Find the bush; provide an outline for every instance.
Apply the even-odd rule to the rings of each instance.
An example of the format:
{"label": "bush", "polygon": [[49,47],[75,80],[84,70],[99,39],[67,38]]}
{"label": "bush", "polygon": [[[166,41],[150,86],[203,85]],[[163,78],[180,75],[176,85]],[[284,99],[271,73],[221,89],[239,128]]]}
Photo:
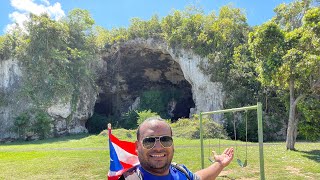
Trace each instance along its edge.
{"label": "bush", "polygon": [[151,110],[149,111],[155,112],[163,118],[168,119],[166,118],[171,118],[169,114],[168,113],[168,106],[169,102],[173,99],[178,102],[181,100],[181,91],[174,89],[169,89],[171,90],[165,89],[167,90],[151,90],[143,92],[141,96],[140,105],[138,109],[138,111]]}
{"label": "bush", "polygon": [[49,136],[50,135],[51,125],[51,121],[49,116],[45,112],[41,111],[37,113],[35,117],[35,121],[33,125],[33,131],[38,135],[40,139],[43,139]]}
{"label": "bush", "polygon": [[316,141],[320,139],[320,110],[319,112],[320,106],[320,96],[315,96],[311,97],[308,97],[304,99],[304,101],[299,103],[298,105],[299,111],[300,111],[302,116],[298,125],[298,128],[299,132],[298,137],[301,138],[305,139],[309,141]]}
{"label": "bush", "polygon": [[92,117],[88,119],[88,121],[86,123],[86,127],[89,133],[93,133],[95,134],[99,133],[103,130],[107,128],[107,124],[110,123],[112,124],[112,127],[117,127],[117,124],[112,121],[113,118],[111,117],[107,118],[106,116],[96,113],[94,113]]}
{"label": "bush", "polygon": [[[171,125],[172,128],[174,133],[174,136],[192,139],[199,139],[200,137],[200,123],[196,115],[193,119],[180,119],[176,122]],[[226,132],[222,125],[220,125],[210,119],[203,118],[203,138],[217,138],[228,139],[227,133]]]}
{"label": "bush", "polygon": [[31,118],[29,114],[25,112],[23,113],[22,113],[18,116],[14,118],[14,120],[13,125],[14,123],[13,130],[18,134],[19,138],[20,139],[24,139],[26,135],[26,134],[29,130],[30,126],[30,118]]}
{"label": "bush", "polygon": [[126,114],[121,117],[121,127],[125,128],[126,129],[133,129],[137,128],[137,123],[138,115],[136,111],[128,111]]}
{"label": "bush", "polygon": [[[237,140],[246,141],[246,139],[249,141],[253,142],[257,142],[258,140],[258,130],[257,132],[258,124],[256,112],[252,111],[248,111],[247,118],[247,136],[246,133],[246,116],[245,112],[229,113],[225,113],[223,117],[224,126],[226,130],[229,137],[234,140],[235,138],[234,125],[234,121],[235,119],[236,129],[236,138]],[[274,134],[279,130],[278,127],[279,122],[275,122],[272,126],[269,131],[273,133]],[[273,127],[277,128],[273,130],[272,131],[272,127]],[[269,133],[264,129],[265,133]],[[268,126],[263,126],[266,128]]]}
{"label": "bush", "polygon": [[138,117],[137,124],[139,125],[145,120],[148,118],[156,116],[159,116],[157,113],[153,112],[149,109],[150,110],[145,110],[138,112],[137,111]]}

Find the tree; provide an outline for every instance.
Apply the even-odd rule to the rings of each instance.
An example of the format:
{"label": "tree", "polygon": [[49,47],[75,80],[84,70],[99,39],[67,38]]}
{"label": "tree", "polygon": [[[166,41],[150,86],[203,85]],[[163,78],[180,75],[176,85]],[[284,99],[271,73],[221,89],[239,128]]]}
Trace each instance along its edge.
{"label": "tree", "polygon": [[[286,145],[287,149],[294,150],[298,129],[297,104],[309,94],[316,93],[317,84],[319,83],[319,50],[312,40],[305,40],[308,39],[314,39],[318,40],[319,38],[308,25],[308,21],[302,21],[302,17],[308,17],[304,15],[314,12],[309,10],[309,1],[297,1],[287,5],[280,5],[276,10],[277,15],[274,21],[266,23],[256,29],[249,36],[249,43],[251,51],[258,64],[257,71],[259,75],[258,79],[266,86],[275,87],[284,92],[289,92],[289,113]],[[320,16],[317,13],[315,17]],[[310,18],[314,20],[318,18]]]}
{"label": "tree", "polygon": [[49,104],[55,97],[62,97],[72,92],[72,85],[68,83],[68,79],[70,79],[67,66],[68,62],[68,55],[67,51],[68,44],[67,40],[68,36],[68,28],[64,23],[52,20],[45,14],[38,16],[31,14],[30,17],[30,22],[27,23],[26,29],[28,33],[26,36],[28,44],[27,44],[25,53],[19,58],[22,62],[24,66],[24,74],[23,79],[24,83],[23,90],[37,105]]}

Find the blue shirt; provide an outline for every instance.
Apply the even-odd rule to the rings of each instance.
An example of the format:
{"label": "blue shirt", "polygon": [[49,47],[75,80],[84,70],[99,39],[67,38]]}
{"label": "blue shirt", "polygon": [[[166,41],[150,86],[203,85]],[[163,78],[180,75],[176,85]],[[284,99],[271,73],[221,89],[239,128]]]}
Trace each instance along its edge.
{"label": "blue shirt", "polygon": [[[157,176],[150,173],[145,170],[140,166],[138,166],[139,169],[142,175],[144,180],[187,180],[187,178],[185,174],[173,166],[170,166],[169,173],[168,175],[162,176]],[[189,176],[191,180],[197,179],[196,176],[183,165],[181,165],[182,168],[185,169]]]}

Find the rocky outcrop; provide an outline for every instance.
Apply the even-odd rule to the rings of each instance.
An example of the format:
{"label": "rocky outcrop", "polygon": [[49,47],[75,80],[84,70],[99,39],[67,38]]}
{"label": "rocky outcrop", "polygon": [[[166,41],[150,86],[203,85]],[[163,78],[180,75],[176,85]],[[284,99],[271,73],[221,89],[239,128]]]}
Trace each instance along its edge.
{"label": "rocky outcrop", "polygon": [[[17,138],[17,134],[13,130],[13,120],[23,112],[31,112],[35,108],[29,98],[20,93],[22,83],[21,81],[23,74],[18,60],[0,60],[0,132],[0,141],[6,141]],[[52,135],[58,136],[66,134],[86,132],[85,123],[88,118],[92,116],[97,93],[94,87],[85,83],[79,90],[78,99],[73,108],[71,102],[62,102],[58,100],[55,104],[47,108],[47,112],[50,116],[52,120]],[[72,95],[70,95],[70,100]]]}
{"label": "rocky outcrop", "polygon": [[[207,64],[207,59],[201,57],[192,52],[192,50],[178,49],[174,49],[170,47],[163,41],[152,39],[137,39],[113,45],[108,52],[104,55],[107,62],[112,62],[112,59],[119,59],[124,58],[136,53],[144,53],[145,55],[149,53],[159,52],[161,54],[156,63],[159,63],[166,58],[171,60],[168,64],[176,64],[183,74],[179,75],[177,72],[168,70],[164,72],[165,77],[173,84],[185,80],[191,85],[192,93],[192,97],[195,104],[195,107],[191,109],[190,114],[197,113],[201,111],[209,111],[222,109],[223,105],[224,94],[221,83],[215,83],[210,81],[210,77],[201,70]],[[161,76],[161,71],[158,69],[149,68],[144,68],[145,74],[149,79],[151,81],[158,81]],[[175,66],[170,65],[167,69],[175,69]],[[216,121],[220,122],[218,115]],[[119,52],[121,52],[121,57],[119,57]],[[114,53],[118,56],[113,57]],[[139,59],[135,60],[139,62]]]}
{"label": "rocky outcrop", "polygon": [[[95,112],[101,112],[108,115],[108,111],[121,114],[139,107],[141,91],[149,89],[162,89],[170,91],[173,88],[181,90],[183,97],[181,103],[171,99],[168,105],[168,115],[173,116],[186,108],[189,109],[176,117],[185,117],[201,111],[209,111],[222,109],[224,96],[222,85],[218,83],[211,82],[209,77],[201,70],[208,60],[201,57],[189,50],[169,47],[165,42],[153,39],[136,39],[125,42],[115,44],[105,49],[105,53],[101,55],[102,57],[97,63],[92,65],[96,70],[98,75],[97,80],[97,86],[88,84],[83,84],[78,90],[76,98],[70,93],[69,101],[62,101],[57,98],[56,102],[49,106],[46,110],[52,119],[52,133],[57,136],[65,134],[74,133],[87,132],[85,125],[88,119]],[[28,98],[19,96],[19,89],[21,89],[21,77],[23,76],[18,60],[0,60],[0,140],[18,137],[12,130],[13,120],[20,113],[34,107]],[[217,117],[216,121],[220,121]]]}
{"label": "rocky outcrop", "polygon": [[27,106],[23,101],[23,99],[17,99],[17,92],[19,88],[19,84],[21,75],[19,64],[17,60],[7,59],[9,60],[0,60],[0,117],[0,141],[4,139],[10,139],[15,137],[15,135],[11,130],[13,123],[13,119],[18,111],[25,109]]}

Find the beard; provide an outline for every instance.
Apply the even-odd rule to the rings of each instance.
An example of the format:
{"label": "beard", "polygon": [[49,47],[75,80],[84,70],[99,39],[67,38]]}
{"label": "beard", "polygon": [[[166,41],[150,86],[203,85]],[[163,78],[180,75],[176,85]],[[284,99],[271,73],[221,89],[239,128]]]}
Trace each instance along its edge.
{"label": "beard", "polygon": [[138,152],[139,154],[138,158],[139,158],[140,163],[141,167],[145,169],[147,171],[153,174],[162,174],[168,171],[169,167],[170,167],[173,155],[173,151],[172,154],[170,156],[166,156],[166,158],[162,161],[158,161],[153,159],[147,154],[143,154],[142,152]]}
{"label": "beard", "polygon": [[168,160],[164,162],[156,162],[144,161],[143,159],[141,162],[139,158],[140,163],[143,168],[151,173],[157,173],[162,174],[166,172],[169,168],[171,163],[172,162]]}

